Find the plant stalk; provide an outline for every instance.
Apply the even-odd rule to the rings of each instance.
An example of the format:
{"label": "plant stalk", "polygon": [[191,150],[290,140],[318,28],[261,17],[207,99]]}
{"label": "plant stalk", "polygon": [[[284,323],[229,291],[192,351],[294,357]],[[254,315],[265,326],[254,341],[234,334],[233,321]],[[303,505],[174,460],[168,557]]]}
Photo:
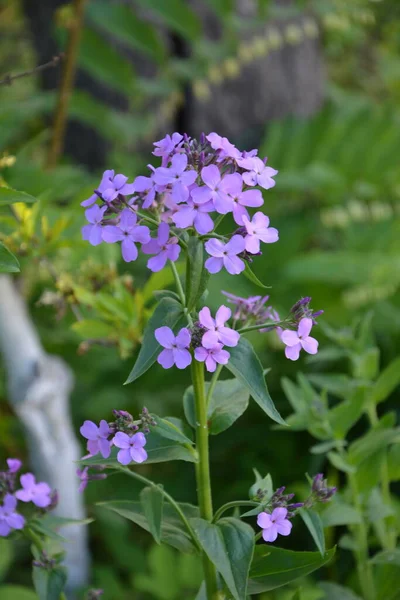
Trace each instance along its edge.
{"label": "plant stalk", "polygon": [[[213,519],[213,513],[211,489],[209,460],[207,412],[204,377],[204,364],[200,362],[193,360],[192,365],[192,379],[194,391],[196,415],[196,444],[199,457],[199,461],[196,465],[197,492],[200,511],[200,516],[211,523]],[[203,567],[206,586],[207,600],[216,600],[218,596],[218,589],[216,571],[214,565],[203,552]]]}

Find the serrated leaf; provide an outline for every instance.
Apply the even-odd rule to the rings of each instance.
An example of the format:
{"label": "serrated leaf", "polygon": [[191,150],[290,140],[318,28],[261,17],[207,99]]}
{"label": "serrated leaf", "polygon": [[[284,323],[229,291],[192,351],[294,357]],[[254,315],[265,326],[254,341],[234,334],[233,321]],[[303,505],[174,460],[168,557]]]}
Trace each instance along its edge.
{"label": "serrated leaf", "polygon": [[17,259],[11,251],[9,251],[7,247],[0,241],[0,273],[15,273],[20,272],[20,268],[19,263]]}
{"label": "serrated leaf", "polygon": [[320,515],[314,511],[310,509],[302,508],[299,512],[315,543],[322,557],[325,555],[325,539],[324,535],[323,526]]}
{"label": "serrated leaf", "polygon": [[144,512],[149,526],[149,530],[155,540],[159,545],[161,542],[161,531],[163,512],[164,497],[161,490],[158,486],[151,486],[144,488],[141,492],[140,497]]}
{"label": "serrated leaf", "polygon": [[24,192],[15,190],[7,187],[0,187],[0,206],[2,206],[20,202],[25,203],[31,203],[36,202],[36,198]]}

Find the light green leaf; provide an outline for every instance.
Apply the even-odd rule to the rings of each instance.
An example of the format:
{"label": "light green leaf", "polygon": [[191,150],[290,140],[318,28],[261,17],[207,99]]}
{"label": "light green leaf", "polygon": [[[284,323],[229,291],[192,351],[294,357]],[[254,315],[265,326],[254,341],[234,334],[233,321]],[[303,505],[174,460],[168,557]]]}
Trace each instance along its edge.
{"label": "light green leaf", "polygon": [[63,567],[57,566],[50,570],[34,566],[32,575],[34,586],[40,600],[59,600],[61,592],[63,592],[67,579],[67,570]]}
{"label": "light green leaf", "polygon": [[388,472],[390,481],[400,481],[400,444],[396,444],[391,447],[388,453]]}
{"label": "light green leaf", "polygon": [[226,367],[245,385],[256,402],[270,418],[280,424],[286,424],[276,409],[274,404],[269,394],[266,384],[261,363],[255,352],[253,346],[242,335],[237,346],[229,349],[230,354],[230,358]]}
{"label": "light green leaf", "polygon": [[259,287],[265,289],[269,289],[272,287],[266,285],[262,283],[259,279],[254,273],[247,262],[246,261],[246,266],[244,271],[243,272],[244,275],[253,283]]}
{"label": "light green leaf", "polygon": [[157,14],[164,22],[164,23],[174,31],[180,34],[191,42],[200,36],[201,30],[200,22],[195,14],[184,0],[169,0],[166,2],[163,0],[137,0],[147,11],[151,11]]}
{"label": "light green leaf", "polygon": [[28,588],[17,585],[2,585],[0,588],[0,600],[38,600],[37,594],[32,590]]}
{"label": "light green leaf", "polygon": [[6,247],[1,241],[0,243],[0,273],[16,273],[20,271],[19,263],[16,257]]}
{"label": "light green leaf", "polygon": [[353,425],[358,421],[364,412],[365,402],[365,388],[359,388],[351,393],[349,393],[350,397],[338,404],[328,412],[328,419],[332,427],[335,437],[344,438]]}
{"label": "light green leaf", "polygon": [[325,554],[325,539],[324,535],[323,526],[320,515],[316,512],[310,509],[302,508],[299,512],[313,539],[318,549],[322,556],[326,555]]}
{"label": "light green leaf", "polygon": [[353,465],[358,465],[372,455],[376,453],[381,449],[395,442],[400,442],[400,428],[384,428],[370,431],[362,437],[358,439],[350,445],[348,453],[348,460]]}
{"label": "light green leaf", "polygon": [[400,567],[400,549],[394,549],[392,550],[385,550],[377,553],[370,561],[373,564],[388,564],[395,565]]}
{"label": "light green leaf", "polygon": [[353,473],[357,470],[353,465],[348,463],[341,455],[334,451],[328,453],[327,457],[330,462],[335,468],[346,473]]}
{"label": "light green leaf", "polygon": [[161,544],[161,531],[163,512],[164,497],[159,487],[151,486],[143,489],[140,495],[142,506],[149,526],[149,530],[158,544]]}
{"label": "light green leaf", "polygon": [[398,357],[389,364],[382,372],[373,386],[370,392],[369,399],[371,402],[377,404],[387,399],[400,384],[400,357]]}
{"label": "light green leaf", "polygon": [[74,519],[66,517],[57,516],[50,513],[48,513],[40,517],[39,521],[47,527],[51,529],[57,529],[63,527],[80,525],[83,526],[91,523],[95,520],[91,518],[81,519]]}
{"label": "light green leaf", "polygon": [[4,538],[0,538],[0,581],[5,576],[9,568],[13,558],[13,546],[10,540]]}
{"label": "light green leaf", "polygon": [[321,600],[363,600],[357,595],[350,589],[332,582],[321,582],[317,585],[323,590],[324,594]]}
{"label": "light green leaf", "polygon": [[188,437],[183,433],[184,427],[183,423],[179,419],[171,418],[172,420],[168,418],[163,419],[154,414],[150,416],[152,416],[158,425],[154,426],[150,426],[150,431],[155,433],[160,436],[183,444],[187,444],[192,445],[194,441]]}
{"label": "light green leaf", "polygon": [[323,454],[333,449],[341,448],[345,448],[346,443],[343,439],[343,441],[339,440],[329,440],[331,441],[322,442],[318,444],[313,445],[310,449],[311,454]]}
{"label": "light green leaf", "polygon": [[194,236],[189,238],[187,253],[186,284],[186,305],[189,311],[190,311],[194,308],[206,289],[210,274],[204,267],[204,249],[203,242]]}
{"label": "light green leaf", "polygon": [[90,339],[97,340],[107,338],[111,336],[115,336],[115,329],[113,326],[106,323],[100,320],[90,319],[85,319],[76,322],[72,325],[72,329],[82,337],[86,339]]}
{"label": "light green leaf", "polygon": [[321,513],[321,518],[323,527],[332,527],[359,524],[362,522],[362,515],[351,505],[332,500]]}
{"label": "light green leaf", "polygon": [[24,192],[19,191],[6,187],[0,187],[0,206],[8,205],[14,203],[22,202],[25,203],[31,203],[36,202],[36,198]]}
{"label": "light green leaf", "polygon": [[143,342],[136,362],[125,384],[131,383],[147,371],[156,360],[159,353],[161,352],[162,348],[158,343],[154,335],[154,331],[161,326],[167,326],[173,329],[177,328],[183,324],[184,318],[182,307],[178,302],[170,298],[163,298],[157,306],[153,314],[149,320],[144,333]]}

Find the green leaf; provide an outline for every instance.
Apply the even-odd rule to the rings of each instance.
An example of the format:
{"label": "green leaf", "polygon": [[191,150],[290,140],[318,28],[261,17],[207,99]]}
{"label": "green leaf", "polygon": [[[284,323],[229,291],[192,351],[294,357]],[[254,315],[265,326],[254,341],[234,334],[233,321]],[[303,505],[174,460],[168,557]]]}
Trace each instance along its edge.
{"label": "green leaf", "polygon": [[396,481],[400,480],[400,444],[392,446],[389,451],[387,459],[388,461],[388,473],[390,481]]}
{"label": "green leaf", "polygon": [[186,304],[189,311],[190,311],[194,308],[204,292],[207,286],[210,274],[204,267],[204,253],[203,242],[195,237],[189,238],[187,253],[186,284]]}
{"label": "green leaf", "polygon": [[376,600],[399,600],[400,595],[399,592],[399,549],[391,551],[382,552],[372,559],[373,569],[376,591]]}
{"label": "green leaf", "polygon": [[362,515],[351,505],[332,500],[322,512],[321,515],[321,520],[324,528],[348,525],[360,524],[362,521]]}
{"label": "green leaf", "polygon": [[19,263],[17,259],[6,247],[1,241],[0,243],[0,273],[16,273],[20,271]]}
{"label": "green leaf", "polygon": [[[188,533],[175,509],[169,504],[165,504],[163,510],[163,515],[161,527],[161,541],[173,547],[182,552],[195,552],[196,549]],[[98,504],[101,507],[114,512],[123,517],[133,522],[150,533],[150,527],[148,521],[144,512],[142,503],[133,501],[112,501],[110,502],[102,502]],[[188,519],[199,517],[199,512],[198,508],[192,505],[184,503],[179,503],[180,508]]]}
{"label": "green leaf", "polygon": [[2,580],[6,574],[11,564],[13,557],[13,546],[11,541],[4,538],[0,538],[0,580]]}
{"label": "green leaf", "polygon": [[310,509],[302,508],[299,512],[313,539],[322,557],[325,555],[325,539],[324,535],[323,526],[320,515],[316,512]]}
{"label": "green leaf", "polygon": [[[246,387],[237,379],[232,379],[217,382],[208,406],[207,418],[209,426],[209,434],[216,435],[229,428],[244,412],[247,408],[249,399],[249,394]],[[188,423],[194,428],[196,427],[195,408],[193,386],[191,386],[185,390],[183,401],[185,414]],[[210,384],[208,381],[205,385],[206,393],[208,393]]]}
{"label": "green leaf", "polygon": [[236,600],[241,600],[246,597],[247,578],[254,548],[254,533],[251,527],[237,519],[231,518],[222,519],[215,525],[198,518],[190,520],[192,526],[205,553],[221,574],[229,590]]}
{"label": "green leaf", "polygon": [[0,600],[38,600],[37,594],[32,590],[28,588],[17,585],[2,585],[0,588]]}
{"label": "green leaf", "polygon": [[81,525],[86,525],[91,523],[95,520],[92,518],[80,519],[74,519],[66,517],[61,517],[48,513],[43,516],[41,516],[39,521],[47,527],[51,529],[57,529],[63,527]]}
{"label": "green leaf", "polygon": [[50,570],[38,567],[33,567],[33,575],[32,575],[34,586],[40,600],[59,600],[61,592],[63,592],[67,578],[67,570],[63,567],[57,566]]}
{"label": "green leaf", "polygon": [[154,432],[160,436],[183,444],[193,445],[193,440],[186,436],[183,432],[184,427],[181,420],[172,418],[174,421],[169,420],[169,418],[162,419],[156,415],[152,414],[152,418],[154,418],[157,424],[156,426],[150,426],[150,431]]}
{"label": "green leaf", "polygon": [[392,550],[385,550],[378,553],[369,561],[373,564],[390,564],[395,565],[400,567],[400,549],[394,549]]}
{"label": "green leaf", "polygon": [[248,594],[257,594],[272,590],[287,584],[299,578],[307,575],[324,565],[332,558],[335,552],[335,548],[327,551],[323,557],[317,552],[296,552],[282,549],[274,546],[262,544],[256,546],[253,561],[250,570],[250,577],[248,589]]}
{"label": "green leaf", "polygon": [[[263,501],[268,501],[272,496],[274,491],[272,478],[269,472],[265,477],[261,477],[261,476],[257,469],[253,469],[256,479],[255,483],[251,487],[249,491],[249,496],[252,500],[252,498],[257,495],[258,490],[261,490],[263,493]],[[248,516],[247,512],[245,516]]]}
{"label": "green leaf", "polygon": [[347,442],[340,440],[329,440],[331,441],[322,442],[318,444],[313,445],[310,449],[311,454],[323,454],[333,449],[342,448],[344,448],[347,443]]}
{"label": "green leaf", "polygon": [[266,285],[262,283],[259,279],[254,273],[247,262],[246,261],[246,266],[244,271],[243,272],[244,275],[253,283],[259,287],[263,288],[264,289],[269,289],[272,287]]}
{"label": "green leaf", "polygon": [[107,338],[111,336],[115,336],[115,327],[100,320],[90,319],[85,319],[76,322],[72,325],[72,329],[82,337],[86,339],[90,339],[97,340]]}
{"label": "green leaf", "polygon": [[341,455],[336,452],[330,452],[326,455],[331,464],[337,469],[346,473],[354,473],[356,470],[354,466],[346,461]]}
{"label": "green leaf", "polygon": [[183,322],[184,317],[182,307],[179,303],[171,298],[163,298],[156,307],[153,314],[149,320],[144,333],[143,342],[136,362],[125,383],[126,384],[133,382],[150,368],[156,360],[159,353],[161,352],[162,348],[158,343],[154,335],[154,331],[161,326],[167,326],[173,329],[178,328]]}
{"label": "green leaf", "polygon": [[344,438],[353,425],[358,421],[364,412],[365,402],[365,390],[363,387],[354,391],[349,398],[341,402],[328,412],[328,420],[332,427],[335,437]]}
{"label": "green leaf", "polygon": [[149,526],[149,530],[155,540],[159,545],[161,542],[161,530],[163,514],[163,509],[164,497],[159,486],[151,486],[143,489],[140,495],[142,506]]}
{"label": "green leaf", "polygon": [[369,399],[371,402],[377,404],[387,399],[400,384],[400,357],[398,357],[389,364],[382,372],[373,386],[370,392]]}
{"label": "green leaf", "polygon": [[369,457],[388,445],[395,442],[400,442],[400,428],[385,428],[383,429],[376,429],[370,431],[362,437],[358,439],[350,445],[348,453],[348,460],[353,465],[358,465]]}
{"label": "green leaf", "polygon": [[357,595],[350,589],[332,582],[321,582],[317,585],[323,590],[324,595],[320,600],[362,600],[360,596]]}
{"label": "green leaf", "polygon": [[89,18],[100,28],[110,33],[122,42],[134,49],[145,53],[158,62],[162,62],[165,57],[165,50],[161,37],[157,32],[155,27],[149,24],[143,19],[138,18],[130,7],[117,4],[111,4],[106,0],[98,0],[94,3],[89,3],[87,10]]}
{"label": "green leaf", "polygon": [[282,425],[287,425],[276,409],[267,389],[262,366],[250,342],[242,336],[241,337],[237,346],[229,349],[230,354],[230,358],[226,366],[247,388],[253,398],[266,414],[273,420]]}
{"label": "green leaf", "polygon": [[[170,269],[163,269],[163,270],[151,274],[151,275],[147,280],[142,290],[143,298],[146,303],[153,299],[153,295],[157,293],[166,292],[173,293],[177,297],[178,301],[180,297],[170,290],[164,289],[174,283],[174,275]],[[182,263],[178,263],[176,266],[179,274],[182,274],[184,265]]]}
{"label": "green leaf", "polygon": [[200,22],[195,14],[184,0],[168,0],[168,3],[163,0],[138,0],[139,3],[144,6],[145,10],[155,12],[164,22],[164,23],[174,31],[180,34],[191,42],[200,36],[201,30]]}
{"label": "green leaf", "polygon": [[0,206],[7,205],[20,202],[27,203],[31,203],[36,202],[36,198],[24,192],[15,190],[7,187],[0,187]]}

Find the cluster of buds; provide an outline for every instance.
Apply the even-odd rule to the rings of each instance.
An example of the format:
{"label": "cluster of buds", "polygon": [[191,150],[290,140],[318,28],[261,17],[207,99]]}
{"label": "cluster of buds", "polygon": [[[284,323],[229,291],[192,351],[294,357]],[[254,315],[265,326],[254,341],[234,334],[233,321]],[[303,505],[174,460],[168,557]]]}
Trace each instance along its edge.
{"label": "cluster of buds", "polygon": [[329,486],[328,485],[327,479],[324,479],[324,476],[321,472],[314,477],[312,484],[312,493],[310,497],[311,501],[322,502],[328,502],[333,496],[336,492],[338,488]]}
{"label": "cluster of buds", "polygon": [[56,566],[58,562],[56,558],[53,558],[48,555],[46,551],[43,550],[41,553],[40,558],[32,561],[32,565],[35,567],[47,570],[51,570]]}
{"label": "cluster of buds", "polygon": [[315,311],[315,312],[310,308],[310,304],[312,299],[311,297],[304,297],[297,301],[291,309],[291,315],[294,325],[299,324],[302,319],[305,318],[312,319],[313,325],[317,325],[316,318],[325,312],[323,310]]}

